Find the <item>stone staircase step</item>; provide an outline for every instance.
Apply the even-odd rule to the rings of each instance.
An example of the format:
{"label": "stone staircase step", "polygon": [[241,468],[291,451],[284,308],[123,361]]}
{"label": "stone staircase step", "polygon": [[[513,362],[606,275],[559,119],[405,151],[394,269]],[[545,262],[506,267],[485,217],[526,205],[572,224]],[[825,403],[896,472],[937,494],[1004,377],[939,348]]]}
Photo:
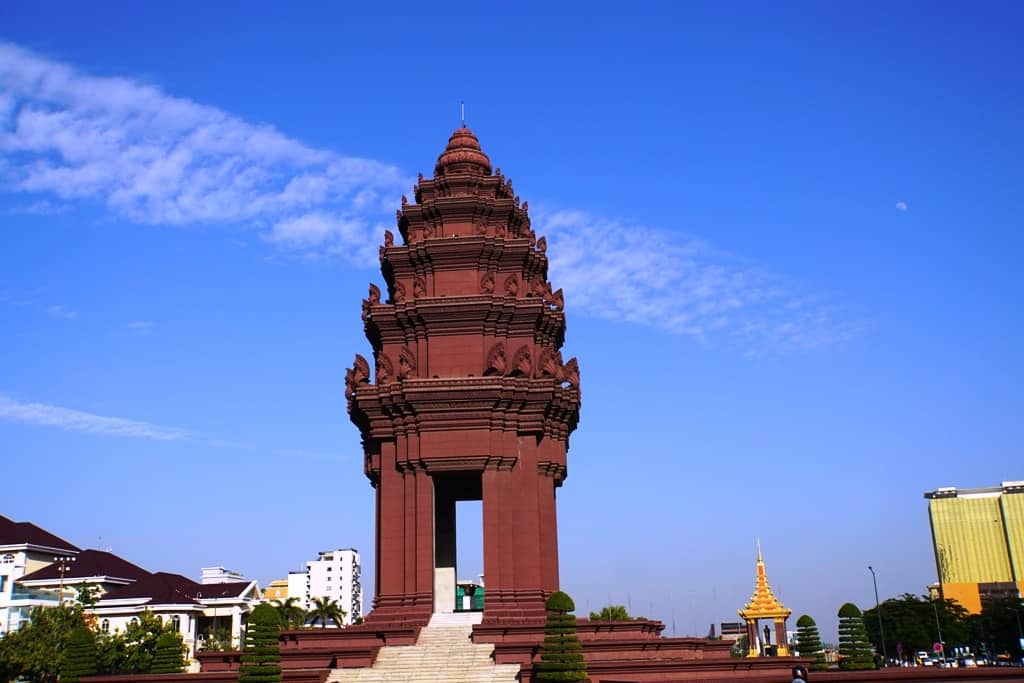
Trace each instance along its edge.
{"label": "stone staircase step", "polygon": [[330,673],[327,683],[518,683],[520,666],[512,664],[496,665],[493,660],[493,645],[477,644],[471,641],[472,626],[481,622],[483,614],[477,613],[434,614],[428,626],[422,629],[416,644],[411,646],[388,646],[381,649],[373,666],[369,668],[337,669]]}

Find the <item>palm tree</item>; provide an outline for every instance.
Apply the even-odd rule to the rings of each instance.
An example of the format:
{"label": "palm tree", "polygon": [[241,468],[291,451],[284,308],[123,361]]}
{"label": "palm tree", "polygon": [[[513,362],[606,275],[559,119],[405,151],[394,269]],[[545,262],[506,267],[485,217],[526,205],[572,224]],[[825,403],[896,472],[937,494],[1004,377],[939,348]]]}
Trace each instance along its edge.
{"label": "palm tree", "polygon": [[341,627],[346,614],[345,610],[340,607],[336,601],[327,597],[320,597],[313,600],[313,608],[305,615],[311,626],[320,621],[322,628],[326,628],[328,621],[333,621],[336,626]]}
{"label": "palm tree", "polygon": [[305,614],[304,610],[297,604],[299,598],[295,597],[289,597],[282,600],[275,600],[271,603],[277,612],[283,627],[287,629],[300,628],[304,622]]}

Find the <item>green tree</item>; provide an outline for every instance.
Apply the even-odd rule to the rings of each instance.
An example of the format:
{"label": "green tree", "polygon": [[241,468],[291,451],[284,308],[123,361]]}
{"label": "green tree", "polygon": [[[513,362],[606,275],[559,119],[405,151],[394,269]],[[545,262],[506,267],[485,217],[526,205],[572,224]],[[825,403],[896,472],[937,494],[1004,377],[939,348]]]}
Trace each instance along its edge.
{"label": "green tree", "polygon": [[150,671],[151,674],[179,673],[183,671],[185,665],[184,656],[186,650],[180,634],[168,630],[160,634],[155,643],[155,650]]}
{"label": "green tree", "polygon": [[536,666],[538,680],[564,682],[584,681],[588,678],[584,659],[576,628],[576,618],[572,613],[576,607],[571,599],[565,592],[555,591],[546,602],[547,615],[544,640],[540,652],[540,660]]}
{"label": "green tree", "polygon": [[[938,633],[940,628],[944,640],[951,650],[954,646],[968,644],[972,638],[968,612],[953,600],[932,600],[927,596],[916,596],[912,594],[905,594],[899,597],[887,599],[880,606],[883,629],[885,633],[885,650],[891,654],[897,654],[899,644],[907,657],[918,651],[931,651],[932,644],[939,640]],[[879,608],[872,608],[864,611],[863,616],[869,639],[878,651],[882,651],[878,620]],[[940,627],[936,627],[937,619]]]}
{"label": "green tree", "polygon": [[625,606],[619,605],[610,605],[601,608],[600,612],[589,612],[589,619],[593,621],[623,621],[631,619],[627,611]]}
{"label": "green tree", "polygon": [[76,602],[84,608],[89,608],[95,606],[99,600],[99,590],[96,586],[88,584],[84,582],[81,582],[74,587],[77,593]]}
{"label": "green tree", "polygon": [[812,670],[825,670],[829,667],[826,662],[822,644],[816,622],[808,615],[802,615],[797,621],[797,640],[796,649],[801,657],[814,657],[814,662],[808,667]]}
{"label": "green tree", "polygon": [[278,612],[283,629],[295,629],[300,628],[304,625],[305,614],[304,610],[299,606],[297,597],[289,597],[282,600],[274,600],[271,604]]}
{"label": "green tree", "polygon": [[83,676],[94,675],[97,671],[97,651],[95,638],[91,630],[83,624],[71,631],[66,640],[61,655],[59,665],[61,682],[75,683]]}
{"label": "green tree", "polygon": [[730,656],[737,658],[745,658],[749,653],[749,647],[747,635],[741,635],[734,643],[730,649]]}
{"label": "green tree", "polygon": [[138,620],[130,622],[126,629],[124,636],[125,646],[125,659],[121,666],[126,673],[143,674],[151,672],[159,638],[166,630],[164,624],[147,609],[140,616]]}
{"label": "green tree", "polygon": [[0,671],[4,672],[8,679],[19,678],[26,679],[39,683],[51,683],[56,681],[63,651],[72,632],[79,627],[87,628],[80,605],[66,605],[57,607],[37,607],[32,609],[28,624],[17,631],[10,633],[1,641],[3,645],[0,649]]}
{"label": "green tree", "polygon": [[978,652],[985,652],[994,657],[1003,654],[1009,655],[1013,660],[1019,661],[1024,654],[1019,638],[1021,625],[1024,620],[1024,600],[1016,597],[1006,597],[1002,598],[987,598],[982,601],[982,613],[969,618],[969,623],[972,628],[973,642],[976,646]]}
{"label": "green tree", "polygon": [[839,668],[853,670],[871,669],[876,668],[864,624],[863,614],[857,606],[851,603],[845,603],[838,612],[839,622],[839,653],[840,657]]}
{"label": "green tree", "polygon": [[279,639],[281,627],[280,617],[276,609],[269,604],[261,604],[254,609],[249,619],[239,673],[239,683],[280,683],[282,679],[280,663],[280,648]]}
{"label": "green tree", "polygon": [[313,607],[306,615],[311,625],[315,625],[317,622],[321,623],[322,628],[326,628],[329,621],[333,621],[335,625],[340,627],[347,613],[340,607],[336,601],[327,597],[314,598]]}

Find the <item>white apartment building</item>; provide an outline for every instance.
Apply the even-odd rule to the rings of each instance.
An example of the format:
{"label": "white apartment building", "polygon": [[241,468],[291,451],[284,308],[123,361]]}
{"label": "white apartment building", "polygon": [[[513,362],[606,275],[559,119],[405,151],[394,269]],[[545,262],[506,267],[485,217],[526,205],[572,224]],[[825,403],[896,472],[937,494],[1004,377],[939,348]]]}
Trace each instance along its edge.
{"label": "white apartment building", "polygon": [[307,562],[305,571],[288,572],[288,597],[297,597],[302,608],[307,611],[312,608],[314,599],[326,597],[336,601],[346,614],[343,625],[349,625],[362,618],[362,605],[359,552],[354,549],[340,549],[320,552],[318,559]]}
{"label": "white apartment building", "polygon": [[26,575],[58,562],[65,572],[73,563],[80,551],[76,546],[28,522],[16,522],[0,515],[0,634],[19,628],[34,606],[59,604],[57,594],[20,586],[15,583]]}

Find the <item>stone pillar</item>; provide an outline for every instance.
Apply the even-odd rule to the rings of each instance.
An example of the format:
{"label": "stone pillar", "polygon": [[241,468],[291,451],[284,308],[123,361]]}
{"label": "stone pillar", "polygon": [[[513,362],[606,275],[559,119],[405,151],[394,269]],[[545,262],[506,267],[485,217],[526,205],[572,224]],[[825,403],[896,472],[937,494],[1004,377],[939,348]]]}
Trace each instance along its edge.
{"label": "stone pillar", "polygon": [[426,471],[419,469],[415,471],[416,509],[416,531],[415,535],[416,551],[416,602],[421,605],[426,604],[431,612],[433,608],[435,542],[434,535],[434,499],[433,480]]}
{"label": "stone pillar", "polygon": [[789,651],[786,630],[786,623],[785,618],[774,618],[775,635],[778,651],[778,656],[789,656]]}
{"label": "stone pillar", "polygon": [[405,554],[405,502],[404,479],[397,467],[395,442],[382,442],[381,447],[381,465],[379,482],[377,488],[378,509],[377,542],[379,550],[376,562],[375,607],[398,607],[404,592]]}
{"label": "stone pillar", "polygon": [[537,496],[539,513],[541,576],[541,586],[546,596],[559,589],[559,578],[556,507],[556,494],[553,475],[545,473],[539,473],[536,480],[537,486]]}
{"label": "stone pillar", "polygon": [[759,636],[757,629],[757,619],[749,619],[746,621],[748,645],[748,653],[747,657],[760,657]]}
{"label": "stone pillar", "polygon": [[435,478],[434,516],[434,547],[435,551],[434,566],[434,612],[453,612],[455,605],[455,585],[457,574],[456,503],[454,493],[450,486],[444,486]]}

